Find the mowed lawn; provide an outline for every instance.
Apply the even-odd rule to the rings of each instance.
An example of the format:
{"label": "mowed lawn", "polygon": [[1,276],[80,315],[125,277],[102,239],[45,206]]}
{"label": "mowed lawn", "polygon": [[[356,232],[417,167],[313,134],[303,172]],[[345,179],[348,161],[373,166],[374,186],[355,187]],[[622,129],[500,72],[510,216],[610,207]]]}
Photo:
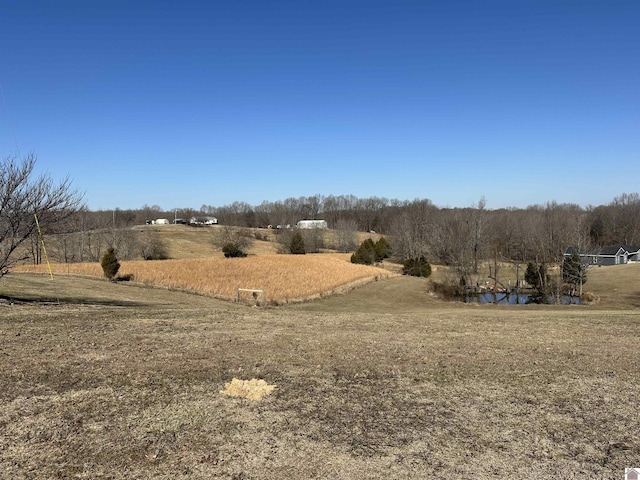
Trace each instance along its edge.
{"label": "mowed lawn", "polygon": [[[54,283],[44,276],[12,273],[0,281],[0,406],[0,479],[80,478],[85,479],[295,479],[536,478],[624,478],[624,467],[637,466],[640,455],[638,378],[640,321],[639,311],[589,307],[522,306],[508,307],[450,304],[428,297],[424,281],[402,277],[373,282],[346,295],[295,306],[271,308],[249,307],[184,293],[84,278],[58,277]],[[232,379],[263,379],[276,390],[259,402],[220,394]]]}

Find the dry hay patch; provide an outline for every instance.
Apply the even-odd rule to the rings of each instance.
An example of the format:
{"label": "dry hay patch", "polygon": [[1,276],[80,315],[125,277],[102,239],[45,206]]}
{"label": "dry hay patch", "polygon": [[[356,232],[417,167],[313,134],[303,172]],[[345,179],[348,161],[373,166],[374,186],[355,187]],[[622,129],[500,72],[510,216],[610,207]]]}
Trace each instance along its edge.
{"label": "dry hay patch", "polygon": [[220,393],[226,395],[234,397],[245,398],[254,401],[260,401],[262,398],[271,394],[275,388],[275,385],[270,385],[264,380],[260,379],[242,380],[235,378],[230,382],[225,383],[225,389],[220,391]]}
{"label": "dry hay patch", "polygon": [[[227,300],[236,300],[238,287],[265,291],[267,303],[274,305],[303,301],[344,292],[363,283],[393,277],[398,274],[377,267],[350,263],[349,254],[323,254],[319,255],[258,255],[245,258],[209,258],[153,261],[123,261],[120,271],[121,276],[130,275],[136,285],[146,285],[201,294]],[[101,267],[98,262],[72,264],[51,264],[56,275],[82,275],[102,277]],[[46,273],[46,266],[23,266],[15,270],[27,273]]]}

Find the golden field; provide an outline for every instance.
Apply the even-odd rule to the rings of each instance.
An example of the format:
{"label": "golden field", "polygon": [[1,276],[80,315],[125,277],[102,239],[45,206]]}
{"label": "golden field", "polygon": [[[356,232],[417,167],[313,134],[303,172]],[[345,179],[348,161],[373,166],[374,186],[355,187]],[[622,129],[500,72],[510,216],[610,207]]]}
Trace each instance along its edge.
{"label": "golden field", "polygon": [[[132,275],[132,281],[141,284],[196,293],[227,300],[235,300],[237,288],[265,290],[267,304],[279,304],[302,301],[342,292],[361,284],[398,275],[382,268],[352,264],[349,260],[350,254],[320,254],[316,255],[262,255],[243,258],[209,258],[149,261],[122,261],[118,276]],[[63,275],[103,276],[99,262],[90,263],[56,264],[51,265],[54,276]],[[16,271],[40,273],[48,273],[47,265],[21,266]]]}

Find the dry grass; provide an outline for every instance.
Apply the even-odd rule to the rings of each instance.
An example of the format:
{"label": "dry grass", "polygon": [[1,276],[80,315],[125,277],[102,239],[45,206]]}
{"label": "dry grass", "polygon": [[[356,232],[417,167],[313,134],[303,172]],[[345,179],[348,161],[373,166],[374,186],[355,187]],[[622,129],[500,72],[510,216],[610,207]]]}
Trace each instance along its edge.
{"label": "dry grass", "polygon": [[[287,478],[321,479],[496,478],[623,478],[625,466],[637,465],[640,452],[637,382],[640,371],[640,314],[637,310],[544,306],[508,307],[464,305],[422,300],[425,282],[401,277],[369,284],[345,296],[277,309],[252,309],[199,296],[78,277],[58,277],[54,283],[41,275],[11,274],[0,282],[1,292],[15,303],[0,305],[0,477],[15,479],[232,479],[271,480]],[[234,378],[259,378],[278,387],[259,403],[218,393]],[[62,298],[62,303],[36,305],[19,300]],[[343,311],[330,307],[340,300]],[[367,296],[376,307],[367,307]]]}
{"label": "dry grass", "polygon": [[271,394],[275,388],[275,385],[270,385],[262,379],[241,380],[239,379],[233,378],[231,382],[225,383],[225,389],[220,391],[221,394],[233,397],[244,398],[255,401],[258,401]]}
{"label": "dry grass", "polygon": [[598,304],[602,306],[618,308],[640,308],[640,263],[635,263],[631,264],[602,267],[592,267],[587,272],[587,281],[584,286],[584,291],[593,293],[597,296]]}
{"label": "dry grass", "polygon": [[214,244],[214,239],[217,235],[218,231],[216,227],[205,227],[197,228],[184,225],[151,225],[147,226],[141,226],[136,229],[140,231],[154,232],[167,248],[167,253],[170,258],[206,258],[216,256],[222,256],[222,252]]}
{"label": "dry grass", "polygon": [[[236,299],[236,288],[264,289],[268,303],[275,304],[307,300],[346,291],[356,285],[393,276],[392,272],[380,268],[351,264],[348,254],[322,254],[318,255],[266,255],[227,259],[223,258],[191,259],[156,261],[136,261],[122,262],[119,275],[133,275],[135,281],[148,285],[188,291],[228,300]],[[78,275],[102,276],[102,270],[98,263],[52,264],[54,275]],[[46,265],[19,267],[20,271],[46,273]]]}
{"label": "dry grass", "polygon": [[[640,453],[640,398],[636,394],[640,368],[639,264],[591,269],[586,287],[601,300],[595,306],[486,306],[443,302],[427,294],[428,280],[404,277],[382,278],[389,272],[349,264],[346,256],[324,254],[151,262],[123,262],[122,272],[144,279],[131,267],[152,268],[165,265],[191,283],[180,286],[166,271],[147,281],[166,288],[141,288],[143,281],[115,283],[96,278],[59,275],[52,283],[46,275],[10,274],[0,281],[0,479],[193,479],[270,480],[294,478],[314,479],[513,478],[557,479],[584,478],[624,478],[624,467],[636,466]],[[352,266],[379,280],[338,296],[278,308],[256,309],[173,290],[204,290],[219,277],[232,287],[223,297],[234,296],[239,277],[258,289],[290,284],[289,292],[310,277],[312,292],[339,289]],[[267,387],[278,386],[258,402],[247,399],[252,391],[236,379],[263,379]],[[84,274],[101,275],[100,265],[93,263]],[[446,275],[446,269],[437,267],[433,276]],[[219,393],[237,388],[238,397]],[[72,266],[62,265],[60,273],[71,273]]]}

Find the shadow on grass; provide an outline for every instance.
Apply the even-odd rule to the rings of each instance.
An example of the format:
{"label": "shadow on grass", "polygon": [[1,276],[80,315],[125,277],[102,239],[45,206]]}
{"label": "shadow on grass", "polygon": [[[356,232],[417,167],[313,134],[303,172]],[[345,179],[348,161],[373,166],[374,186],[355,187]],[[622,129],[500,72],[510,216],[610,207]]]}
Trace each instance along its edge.
{"label": "shadow on grass", "polygon": [[83,298],[64,296],[55,297],[47,296],[28,296],[0,295],[0,302],[6,303],[38,305],[88,305],[111,306],[133,307],[136,306],[140,307],[149,305],[150,304],[139,302],[118,300],[114,299]]}

